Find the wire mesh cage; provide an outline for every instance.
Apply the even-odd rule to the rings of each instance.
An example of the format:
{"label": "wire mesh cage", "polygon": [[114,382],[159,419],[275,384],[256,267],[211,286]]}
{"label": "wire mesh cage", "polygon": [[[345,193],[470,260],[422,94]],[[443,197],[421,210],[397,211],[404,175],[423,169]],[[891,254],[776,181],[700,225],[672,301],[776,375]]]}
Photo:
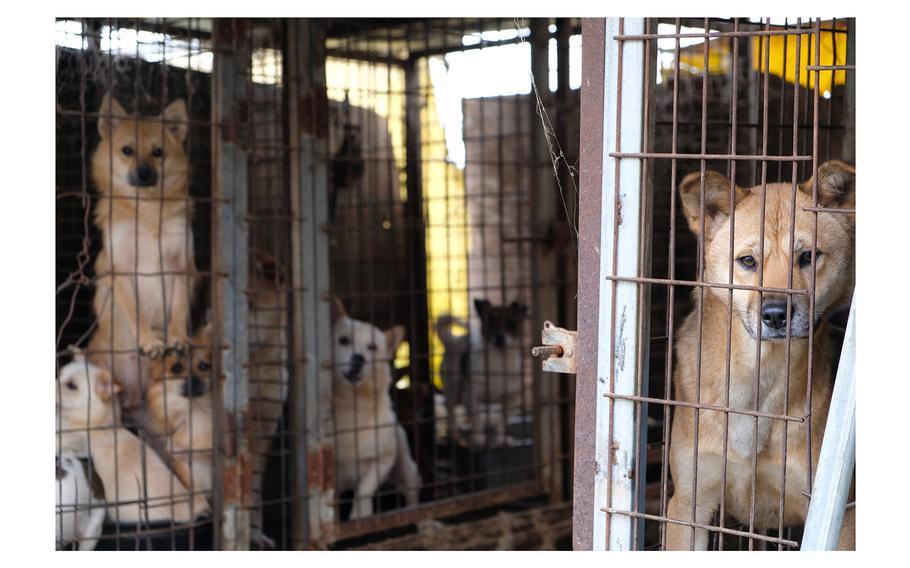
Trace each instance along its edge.
{"label": "wire mesh cage", "polygon": [[[589,134],[602,158],[602,171],[592,171],[595,184],[604,183],[604,202],[582,209],[585,226],[602,227],[607,253],[598,260],[605,284],[579,299],[579,306],[600,305],[600,321],[580,322],[580,333],[601,328],[593,364],[608,382],[598,394],[603,402],[580,413],[580,420],[606,420],[612,442],[595,450],[606,466],[594,482],[595,502],[582,522],[588,521],[585,546],[644,549],[795,549],[800,545],[853,288],[853,243],[855,208],[853,19],[610,19],[597,51],[593,40],[585,45],[605,91],[590,96],[617,106],[602,107],[601,139]],[[845,515],[841,546],[852,547],[853,505]],[[625,220],[641,212],[639,232]]]}
{"label": "wire mesh cage", "polygon": [[[443,534],[464,519],[559,505],[570,497],[572,383],[546,380],[528,355],[535,331],[549,317],[571,326],[575,317],[574,182],[579,99],[570,86],[569,51],[578,52],[578,22],[571,20],[258,20],[203,19],[59,19],[57,25],[57,175],[58,547],[117,549],[353,548],[385,538]],[[491,87],[469,76],[484,58],[514,64],[515,75]],[[564,527],[551,510],[533,523]],[[533,546],[556,546],[552,534]]]}

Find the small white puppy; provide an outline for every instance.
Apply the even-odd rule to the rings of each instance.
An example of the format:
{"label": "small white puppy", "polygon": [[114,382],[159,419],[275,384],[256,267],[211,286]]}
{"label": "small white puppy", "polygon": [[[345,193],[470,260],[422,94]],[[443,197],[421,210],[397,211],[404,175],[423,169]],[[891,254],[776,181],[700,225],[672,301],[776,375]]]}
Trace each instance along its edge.
{"label": "small white puppy", "polygon": [[188,490],[151,448],[128,430],[118,425],[116,419],[116,395],[121,388],[107,370],[88,363],[80,354],[71,362],[62,368],[58,377],[57,394],[59,436],[57,453],[68,450],[79,456],[90,456],[94,467],[103,484],[110,518],[121,523],[141,523],[163,521],[187,522],[208,511],[208,505],[200,492],[191,497]]}
{"label": "small white puppy", "polygon": [[93,550],[102,532],[105,513],[105,506],[103,488],[88,460],[80,460],[72,451],[64,451],[56,460],[56,483],[55,487],[56,507],[56,540],[57,550],[68,546],[76,542],[80,551]]}
{"label": "small white puppy", "polygon": [[359,519],[373,515],[373,498],[382,483],[392,478],[404,495],[407,507],[417,506],[421,479],[417,466],[410,453],[407,436],[393,409],[389,391],[392,381],[390,365],[397,347],[404,338],[405,331],[402,326],[396,326],[384,332],[371,324],[349,318],[340,302],[334,298],[332,307],[334,352],[333,409],[335,422],[336,488],[337,492],[352,489],[355,493],[350,519]]}

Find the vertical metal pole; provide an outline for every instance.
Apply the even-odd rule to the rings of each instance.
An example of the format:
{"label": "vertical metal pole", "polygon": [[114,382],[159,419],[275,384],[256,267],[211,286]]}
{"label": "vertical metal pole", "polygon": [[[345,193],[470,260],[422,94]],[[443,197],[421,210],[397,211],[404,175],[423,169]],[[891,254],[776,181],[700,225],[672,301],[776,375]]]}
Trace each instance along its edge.
{"label": "vertical metal pole", "polygon": [[[638,276],[640,260],[642,181],[642,159],[610,158],[610,152],[641,152],[643,135],[644,45],[639,41],[623,42],[613,39],[619,34],[643,34],[644,18],[608,19],[606,26],[606,49],[604,83],[603,180],[603,201],[601,221],[598,376],[596,457],[599,468],[595,484],[595,549],[630,550],[632,534],[631,518],[622,511],[633,511],[635,463],[635,407],[632,401],[604,398],[606,394],[634,395],[638,370],[639,330],[640,309],[638,284],[609,280],[613,276]],[[597,539],[597,534],[603,534],[606,539]]]}
{"label": "vertical metal pole", "polygon": [[[639,276],[651,276],[652,256],[654,173],[654,160],[645,160],[642,165],[641,228],[639,263]],[[653,89],[657,86],[656,78],[658,61],[656,41],[644,43],[645,70],[644,75],[644,107],[642,152],[653,152],[655,130],[656,94]],[[650,359],[650,311],[651,285],[642,283],[639,287],[639,325],[638,382],[635,395],[649,396]],[[637,487],[637,512],[643,512],[646,501],[646,476],[648,460],[648,403],[641,401],[636,418],[637,438],[637,460],[634,483]],[[633,547],[637,550],[643,550],[645,542],[645,518],[638,518],[637,526],[633,533],[636,537]],[[656,22],[650,19],[646,32],[653,33],[656,29]]]}
{"label": "vertical metal pole", "polygon": [[[405,215],[407,228],[408,256],[410,267],[411,315],[408,326],[410,353],[410,378],[413,384],[423,383],[431,386],[428,294],[427,289],[427,267],[426,234],[423,193],[423,172],[421,126],[421,113],[425,101],[421,88],[421,71],[418,59],[409,58],[404,68],[405,77],[406,177],[407,201],[405,207]],[[434,460],[435,427],[432,421],[415,424],[416,436],[414,451],[424,485],[434,480],[435,465]],[[419,408],[433,408],[432,389],[414,389]]]}
{"label": "vertical metal pole", "polygon": [[[247,415],[249,376],[245,364],[248,359],[247,316],[246,290],[248,277],[248,227],[245,220],[248,196],[248,153],[244,144],[240,110],[247,103],[245,96],[251,58],[244,40],[245,22],[234,19],[217,19],[215,23],[212,92],[212,121],[215,126],[212,144],[213,191],[212,240],[212,340],[216,351],[227,342],[230,346],[221,357],[213,357],[213,376],[224,374],[223,402],[218,388],[213,390],[213,407],[236,417]],[[222,451],[214,451],[214,548],[228,550],[248,550],[250,535],[249,510],[249,481],[251,473],[247,438],[238,419],[238,430],[231,459],[225,458]],[[220,413],[216,412],[213,444],[217,450],[224,445]]]}
{"label": "vertical metal pole", "polygon": [[[540,365],[532,365],[535,444],[535,461],[541,465],[540,472],[542,485],[553,498],[561,492],[561,470],[554,460],[559,443],[554,434],[557,417],[555,399],[558,379],[543,375]],[[539,234],[545,234],[554,223],[554,212],[562,213],[562,208],[554,209],[554,197],[550,193],[558,193],[552,173],[544,130],[540,125],[536,97],[532,96],[528,110],[530,123],[530,138],[532,225]],[[558,279],[555,254],[539,245],[534,248],[531,265],[532,283],[533,329],[542,330],[544,320],[556,317],[558,312],[557,291],[553,283]],[[553,109],[549,88],[549,58],[548,47],[549,35],[547,19],[530,19],[531,70],[541,105],[550,113]]]}
{"label": "vertical metal pole", "polygon": [[851,308],[830,405],[807,518],[800,551],[833,550],[837,547],[855,465],[855,297]]}
{"label": "vertical metal pole", "polygon": [[[844,71],[846,81],[844,103],[845,107],[843,120],[845,127],[841,155],[841,159],[850,162],[855,162],[855,91],[856,83],[855,70]],[[847,18],[847,46],[846,65],[856,65],[856,59],[855,18]]]}
{"label": "vertical metal pole", "polygon": [[[572,387],[573,375],[558,375],[553,383],[554,418],[557,422],[554,429],[556,438],[554,442],[557,474],[552,481],[551,502],[561,502],[569,497],[568,488],[571,476],[571,452],[567,452],[571,437],[572,427],[568,404],[561,401],[568,400]],[[556,136],[560,144],[568,144],[570,109],[570,59],[569,54],[571,30],[568,18],[556,19],[557,31],[557,89],[555,94],[556,106]],[[561,326],[576,330],[577,322],[569,320],[571,295],[568,277],[572,264],[568,254],[575,249],[557,240],[555,277],[557,281],[556,298],[557,303],[556,318]],[[563,214],[574,217],[576,213],[575,194],[569,189],[574,186],[570,171],[563,163],[558,169],[559,187],[554,188],[554,222],[565,223],[570,231],[576,226],[574,218],[562,218]],[[575,235],[570,235],[570,242],[575,242]]]}
{"label": "vertical metal pole", "polygon": [[332,370],[322,364],[324,355],[330,353],[331,327],[329,304],[325,301],[330,290],[328,234],[322,229],[328,222],[328,106],[325,83],[324,31],[317,20],[298,20],[288,22],[288,117],[291,148],[289,175],[290,183],[292,230],[291,237],[292,311],[290,340],[293,366],[289,405],[292,440],[292,486],[296,501],[293,508],[293,541],[295,548],[323,548],[335,539],[336,525],[334,502],[334,459],[331,429]]}
{"label": "vertical metal pole", "polygon": [[594,488],[599,464],[592,458],[595,454],[595,413],[600,404],[597,395],[598,312],[601,222],[604,98],[605,19],[593,18],[582,20],[582,78],[580,122],[579,228],[578,251],[578,334],[577,373],[576,377],[573,506],[573,549],[578,550],[592,550],[595,539],[604,542],[603,535],[594,536],[594,517],[604,515],[594,507]]}

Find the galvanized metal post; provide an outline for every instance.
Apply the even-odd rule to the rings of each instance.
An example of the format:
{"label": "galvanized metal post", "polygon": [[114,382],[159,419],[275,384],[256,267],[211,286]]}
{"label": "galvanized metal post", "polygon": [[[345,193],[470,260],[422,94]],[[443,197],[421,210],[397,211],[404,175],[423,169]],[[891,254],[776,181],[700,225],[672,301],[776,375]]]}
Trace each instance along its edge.
{"label": "galvanized metal post", "polygon": [[293,541],[296,548],[323,548],[335,539],[336,527],[334,500],[334,457],[331,433],[331,367],[321,365],[330,352],[331,330],[330,311],[326,296],[329,292],[329,238],[323,228],[328,222],[328,106],[325,83],[325,58],[323,30],[318,21],[308,19],[288,21],[288,127],[291,146],[290,169],[291,217],[291,268],[294,291],[292,295],[291,342],[293,369],[289,402],[292,439],[293,488],[296,499],[293,516]]}
{"label": "galvanized metal post", "polygon": [[636,395],[641,307],[637,283],[612,280],[615,276],[639,276],[641,245],[642,160],[638,158],[614,158],[609,155],[614,152],[642,153],[644,106],[643,88],[645,77],[644,46],[641,41],[624,42],[614,38],[622,34],[643,34],[644,18],[608,18],[606,25],[606,50],[604,80],[603,176],[603,199],[601,212],[600,265],[600,287],[598,321],[596,454],[594,534],[594,549],[629,550],[632,544],[632,518],[622,512],[632,511],[635,497],[633,480],[637,458],[635,450],[635,407],[632,401],[605,397],[606,394]]}
{"label": "galvanized metal post", "polygon": [[[214,407],[236,417],[237,434],[232,458],[226,458],[222,452],[216,451],[213,491],[215,547],[226,550],[248,550],[250,542],[249,490],[250,466],[248,441],[241,418],[247,414],[249,378],[245,364],[248,359],[247,314],[246,291],[248,278],[248,227],[245,219],[248,197],[248,152],[244,145],[241,110],[246,103],[246,88],[249,77],[250,52],[246,47],[244,21],[234,19],[215,19],[213,43],[215,47],[212,80],[212,121],[214,125],[212,144],[213,192],[212,211],[212,340],[216,350],[227,342],[231,347],[213,359],[213,375],[225,374],[223,394],[217,389],[213,390]],[[215,448],[222,448],[225,441],[220,426],[213,429]],[[216,425],[225,424],[220,416],[216,416]]]}
{"label": "galvanized metal post", "polygon": [[855,456],[855,297],[851,308],[830,405],[806,523],[800,549],[804,551],[835,550],[837,546],[854,472]]}

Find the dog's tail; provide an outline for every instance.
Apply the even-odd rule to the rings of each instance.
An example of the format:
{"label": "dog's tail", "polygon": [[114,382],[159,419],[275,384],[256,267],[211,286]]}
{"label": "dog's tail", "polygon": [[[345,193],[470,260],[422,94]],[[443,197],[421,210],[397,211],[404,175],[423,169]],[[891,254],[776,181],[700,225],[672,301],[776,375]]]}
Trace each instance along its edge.
{"label": "dog's tail", "polygon": [[453,327],[460,327],[466,330],[468,329],[468,325],[466,321],[456,316],[449,314],[442,314],[437,318],[435,327],[436,333],[439,338],[448,351],[463,349],[466,345],[466,334],[456,335],[453,332]]}

